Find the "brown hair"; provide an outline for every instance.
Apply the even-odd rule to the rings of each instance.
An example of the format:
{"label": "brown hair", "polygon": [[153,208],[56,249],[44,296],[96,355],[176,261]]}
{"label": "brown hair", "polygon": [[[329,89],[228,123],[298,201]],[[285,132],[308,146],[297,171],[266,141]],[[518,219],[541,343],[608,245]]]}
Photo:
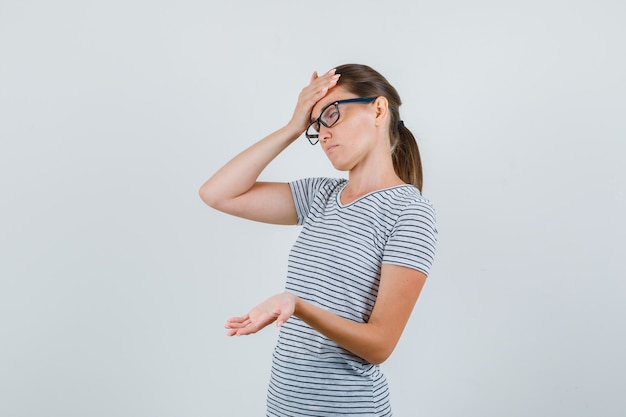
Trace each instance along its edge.
{"label": "brown hair", "polygon": [[402,180],[416,187],[421,190],[423,182],[421,159],[417,143],[413,135],[400,118],[399,108],[402,103],[399,95],[395,88],[379,73],[369,66],[357,64],[347,64],[336,67],[336,73],[342,75],[337,83],[350,92],[360,97],[376,97],[383,96],[389,101],[390,115],[389,131],[391,144],[393,165],[396,173]]}

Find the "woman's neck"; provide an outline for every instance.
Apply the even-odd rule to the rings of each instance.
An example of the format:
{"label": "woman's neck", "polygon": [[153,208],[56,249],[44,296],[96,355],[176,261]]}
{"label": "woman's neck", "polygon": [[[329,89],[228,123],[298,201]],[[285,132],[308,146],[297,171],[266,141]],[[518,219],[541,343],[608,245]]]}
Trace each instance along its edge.
{"label": "woman's neck", "polygon": [[355,168],[349,173],[348,182],[342,193],[342,202],[348,203],[365,195],[371,192],[399,185],[405,184],[396,174],[391,163],[390,166],[383,170],[379,168],[376,170],[368,170]]}

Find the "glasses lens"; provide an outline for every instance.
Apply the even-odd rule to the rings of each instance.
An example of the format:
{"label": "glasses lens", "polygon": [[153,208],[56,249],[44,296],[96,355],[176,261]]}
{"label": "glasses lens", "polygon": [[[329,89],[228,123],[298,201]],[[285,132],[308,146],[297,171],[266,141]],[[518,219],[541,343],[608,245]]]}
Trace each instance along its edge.
{"label": "glasses lens", "polygon": [[320,127],[319,122],[315,121],[316,122],[311,123],[308,128],[306,132],[306,136],[309,138],[318,138],[319,130]]}
{"label": "glasses lens", "polygon": [[314,122],[309,125],[309,126],[306,131],[306,136],[309,140],[313,142],[317,142],[317,138],[319,135],[320,130],[320,126],[319,122]]}
{"label": "glasses lens", "polygon": [[330,127],[334,125],[338,120],[340,115],[338,107],[338,104],[333,104],[325,109],[320,118],[322,122],[325,126]]}

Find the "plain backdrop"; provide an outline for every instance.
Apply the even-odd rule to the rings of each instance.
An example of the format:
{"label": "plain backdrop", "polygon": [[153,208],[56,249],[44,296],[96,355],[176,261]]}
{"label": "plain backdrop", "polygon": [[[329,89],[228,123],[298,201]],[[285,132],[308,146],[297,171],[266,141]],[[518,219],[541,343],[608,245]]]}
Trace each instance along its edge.
{"label": "plain backdrop", "polygon": [[[88,417],[263,416],[275,327],[246,338],[226,338],[223,323],[283,288],[287,255],[299,229],[253,223],[215,212],[200,202],[197,188],[235,153],[288,122],[298,94],[315,70],[323,72],[343,63],[366,63],[383,73],[403,96],[402,118],[418,139],[425,167],[425,193],[438,211],[439,244],[436,263],[396,351],[383,366],[390,382],[395,416],[571,416],[622,416],[626,407],[626,171],[624,157],[626,150],[626,7],[621,0],[437,1],[246,1],[148,0],[70,1],[0,0],[0,415],[4,417]],[[267,169],[262,179],[286,181],[306,176],[345,176],[333,170],[321,151],[301,138]]]}

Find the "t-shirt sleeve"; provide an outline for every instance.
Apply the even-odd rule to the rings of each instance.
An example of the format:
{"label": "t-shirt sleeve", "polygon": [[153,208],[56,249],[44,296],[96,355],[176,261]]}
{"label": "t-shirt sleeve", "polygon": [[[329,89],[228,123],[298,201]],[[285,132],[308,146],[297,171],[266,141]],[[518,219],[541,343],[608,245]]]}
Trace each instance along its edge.
{"label": "t-shirt sleeve", "polygon": [[399,217],[386,244],[383,255],[383,263],[393,264],[407,267],[418,270],[428,275],[433,264],[437,240],[437,234],[435,212],[432,206],[426,202],[419,202],[407,206]]}
{"label": "t-shirt sleeve", "polygon": [[297,224],[302,226],[309,214],[311,206],[316,195],[327,179],[323,178],[306,178],[289,182],[291,189],[296,209],[298,220]]}

